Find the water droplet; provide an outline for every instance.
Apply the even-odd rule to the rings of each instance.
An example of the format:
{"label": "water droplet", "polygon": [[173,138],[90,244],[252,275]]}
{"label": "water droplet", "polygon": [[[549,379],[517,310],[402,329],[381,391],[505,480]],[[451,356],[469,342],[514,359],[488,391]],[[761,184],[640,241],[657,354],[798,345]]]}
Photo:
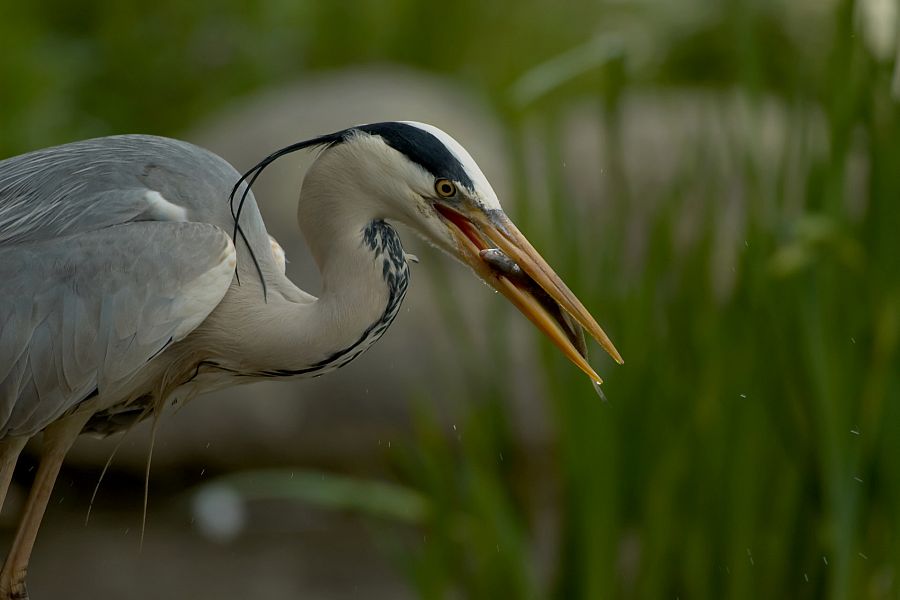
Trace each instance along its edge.
{"label": "water droplet", "polygon": [[851,343],[855,345],[856,343],[856,341],[854,337],[851,337],[850,339]]}
{"label": "water droplet", "polygon": [[592,384],[595,391],[599,396],[603,402],[609,402],[603,391],[601,386],[603,382],[597,381],[593,381]]}
{"label": "water droplet", "polygon": [[826,556],[823,555],[822,558],[823,561],[826,566],[828,565],[828,562]]}
{"label": "water droplet", "polygon": [[739,394],[741,398],[747,399],[747,395],[743,393]]}
{"label": "water droplet", "polygon": [[807,583],[809,582],[808,574],[804,573],[804,578]]}
{"label": "water droplet", "polygon": [[859,551],[858,555],[865,560],[868,560],[868,558],[864,553],[860,552]]}
{"label": "water droplet", "polygon": [[850,433],[858,436],[861,433],[857,430],[850,429]]}
{"label": "water droplet", "polygon": [[863,483],[863,481],[860,477],[856,476],[854,476],[854,480],[860,483]]}

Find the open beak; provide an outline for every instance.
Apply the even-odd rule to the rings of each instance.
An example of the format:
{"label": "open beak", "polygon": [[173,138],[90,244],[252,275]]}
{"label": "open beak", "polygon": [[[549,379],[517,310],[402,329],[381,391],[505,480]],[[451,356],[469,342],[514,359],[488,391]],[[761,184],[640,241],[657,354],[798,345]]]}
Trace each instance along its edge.
{"label": "open beak", "polygon": [[623,359],[601,327],[578,299],[502,211],[485,212],[478,210],[467,211],[467,214],[435,202],[434,207],[447,223],[462,248],[462,259],[485,281],[505,296],[577,366],[597,385],[603,381],[588,363],[581,328],[587,331],[613,359],[622,365]]}

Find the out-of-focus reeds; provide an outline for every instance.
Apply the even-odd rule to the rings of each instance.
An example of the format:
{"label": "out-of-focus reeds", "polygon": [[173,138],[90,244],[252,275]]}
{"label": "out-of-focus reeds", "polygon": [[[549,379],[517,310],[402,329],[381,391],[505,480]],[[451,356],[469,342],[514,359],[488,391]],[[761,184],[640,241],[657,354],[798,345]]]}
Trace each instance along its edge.
{"label": "out-of-focus reeds", "polygon": [[[505,387],[475,369],[464,436],[450,445],[426,421],[401,473],[433,502],[425,538],[407,560],[423,597],[500,597],[881,598],[897,593],[900,457],[900,362],[897,358],[900,262],[900,111],[891,90],[893,66],[873,53],[860,23],[867,6],[838,2],[816,21],[816,58],[804,45],[812,40],[802,23],[778,23],[779,6],[731,2],[694,31],[679,30],[660,51],[655,81],[646,82],[650,67],[628,70],[629,48],[617,46],[619,38],[562,54],[525,75],[504,107],[517,158],[518,218],[538,247],[547,248],[566,281],[600,314],[626,359],[624,368],[604,367],[610,404],[600,404],[587,384],[548,344],[538,340],[556,439],[553,455],[559,486],[559,536],[548,577],[533,555],[537,521],[528,493],[530,473],[518,468],[501,407]],[[657,166],[650,159],[637,170],[623,168],[622,117],[632,92],[674,89],[712,92],[712,110],[720,115],[714,141],[699,135],[695,146],[672,148],[677,169],[651,199],[634,193]],[[574,203],[561,152],[567,108],[593,95],[601,118],[588,135],[603,136],[605,197],[586,207]],[[711,81],[677,67],[687,53],[716,50],[716,43],[734,53]],[[534,185],[534,160],[525,158],[526,138],[537,144],[544,185]],[[781,108],[776,135],[767,135],[765,112],[772,102]],[[542,210],[549,189],[553,210]],[[679,232],[687,219],[692,235]]]}

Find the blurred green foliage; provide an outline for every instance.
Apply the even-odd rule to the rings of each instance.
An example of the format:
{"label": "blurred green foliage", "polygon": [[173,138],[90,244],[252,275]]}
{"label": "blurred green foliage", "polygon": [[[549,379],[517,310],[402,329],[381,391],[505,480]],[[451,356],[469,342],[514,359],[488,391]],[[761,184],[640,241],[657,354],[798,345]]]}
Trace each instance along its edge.
{"label": "blurred green foliage", "polygon": [[314,70],[361,63],[400,62],[459,77],[500,96],[511,82],[529,66],[589,35],[603,12],[602,6],[585,3],[558,6],[547,0],[526,0],[518,3],[478,2],[431,3],[414,0],[365,0],[354,2],[203,0],[192,2],[161,0],[153,4],[100,0],[73,3],[56,0],[38,0],[31,2],[3,1],[0,31],[4,51],[0,54],[0,155],[83,137],[135,131],[172,135],[244,93]]}
{"label": "blurred green foliage", "polygon": [[[598,313],[627,361],[625,367],[604,367],[609,404],[599,403],[587,382],[546,343],[538,340],[555,436],[547,471],[561,521],[553,557],[534,555],[539,523],[530,464],[505,415],[507,387],[495,377],[509,358],[501,342],[466,363],[469,376],[459,392],[472,399],[458,420],[460,435],[445,431],[423,401],[413,441],[394,455],[395,482],[409,488],[381,493],[372,512],[383,517],[391,497],[415,500],[421,536],[396,535],[391,551],[423,598],[896,598],[900,573],[900,241],[900,111],[892,88],[894,45],[885,56],[862,14],[870,3],[837,1],[708,0],[557,3],[549,1],[429,3],[410,0],[339,2],[162,1],[142,5],[102,0],[75,2],[4,3],[0,32],[0,154],[78,138],[128,130],[172,134],[241,94],[314,70],[368,62],[395,61],[450,75],[484,91],[505,122],[516,155],[520,224],[584,301]],[[677,175],[651,204],[637,263],[629,254],[628,227],[637,181],[622,166],[621,115],[630,91],[653,94],[665,90],[711,91],[746,102],[748,117],[724,126],[728,173],[709,168],[712,144],[682,149]],[[612,149],[601,166],[612,189],[601,210],[575,215],[560,166],[561,117],[571,103],[588,99],[604,114],[603,131]],[[550,219],[538,218],[546,186],[531,187],[522,138],[538,124],[554,207]],[[773,99],[788,110],[778,148],[763,143],[757,114]],[[329,489],[305,499],[347,509],[353,482],[329,480]],[[722,293],[713,266],[729,248],[734,254],[732,283]],[[736,180],[743,192],[737,229],[722,230]],[[676,224],[685,211],[699,215],[698,234],[680,243]],[[804,140],[822,124],[828,152],[814,152]]]}

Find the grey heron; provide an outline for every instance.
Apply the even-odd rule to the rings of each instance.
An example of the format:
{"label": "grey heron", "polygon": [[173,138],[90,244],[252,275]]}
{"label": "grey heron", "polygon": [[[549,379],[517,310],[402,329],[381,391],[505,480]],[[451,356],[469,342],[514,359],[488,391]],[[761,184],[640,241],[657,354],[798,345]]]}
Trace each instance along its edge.
{"label": "grey heron", "polygon": [[[109,136],[35,151],[0,163],[0,507],[20,452],[28,439],[43,432],[41,462],[0,578],[0,596],[26,598],[25,575],[32,547],[61,463],[79,433],[110,434],[160,411],[171,397],[188,399],[203,391],[265,378],[300,378],[320,375],[344,366],[377,341],[395,317],[409,285],[408,257],[392,224],[403,224],[463,263],[512,302],[596,384],[601,380],[587,362],[582,327],[620,364],[621,357],[597,322],[504,213],[495,192],[471,156],[456,140],[433,126],[411,122],[387,122],[356,126],[294,144],[270,155],[242,176],[221,157],[183,141],[144,135]],[[268,235],[251,190],[254,181],[273,160],[308,147],[320,150],[302,184],[298,205],[299,226],[323,279],[318,298],[301,290],[285,276],[283,251]]]}

